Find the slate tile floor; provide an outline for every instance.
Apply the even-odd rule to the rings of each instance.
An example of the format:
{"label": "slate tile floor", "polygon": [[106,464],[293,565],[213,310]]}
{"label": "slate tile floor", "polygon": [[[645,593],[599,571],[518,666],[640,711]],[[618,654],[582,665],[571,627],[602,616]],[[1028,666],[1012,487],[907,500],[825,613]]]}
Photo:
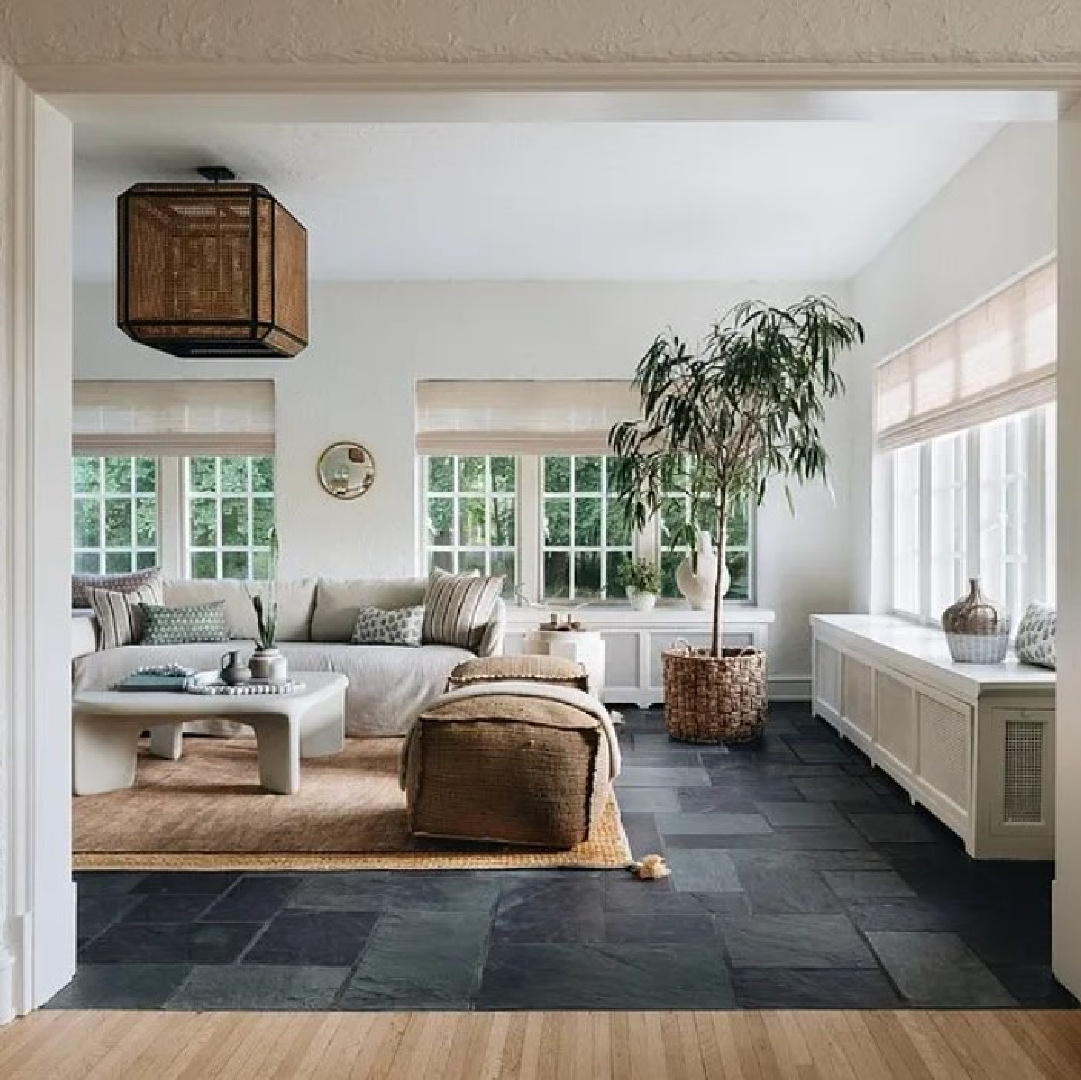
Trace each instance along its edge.
{"label": "slate tile floor", "polygon": [[201,1009],[641,1009],[761,1007],[1073,1007],[1077,1005],[1050,975],[1050,864],[972,863],[957,839],[802,706],[777,705],[761,744],[745,748],[695,747],[668,741],[658,711],[627,711],[621,734],[626,766],[619,793],[626,827],[635,853],[664,852],[675,870],[669,881],[642,884],[619,872],[328,873],[324,874],[91,873],[79,874],[80,965],[75,979],[51,1004],[62,1007]]}

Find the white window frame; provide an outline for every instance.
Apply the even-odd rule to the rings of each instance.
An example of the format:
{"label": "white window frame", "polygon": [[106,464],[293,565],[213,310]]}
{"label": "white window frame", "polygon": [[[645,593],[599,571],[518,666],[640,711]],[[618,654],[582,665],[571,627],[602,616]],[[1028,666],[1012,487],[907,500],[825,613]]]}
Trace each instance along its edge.
{"label": "white window frame", "polygon": [[[1028,600],[1053,599],[1055,547],[1055,525],[1053,444],[1055,419],[1055,404],[1043,405],[1019,414],[962,430],[959,435],[964,441],[965,465],[965,527],[964,578],[984,577],[983,510],[981,440],[985,427],[1021,418],[1025,433],[1025,554],[1018,597],[1013,598],[1011,614],[1016,621]],[[889,614],[932,626],[940,625],[941,612],[932,601],[932,572],[934,539],[932,529],[933,472],[932,463],[933,439],[916,445],[920,462],[919,523],[919,548],[916,557],[918,579],[919,611],[909,611],[897,606],[895,588],[895,495],[897,454],[897,450],[887,453],[888,512]],[[992,599],[1005,605],[1011,598],[998,595],[998,582],[982,582]]]}
{"label": "white window frame", "polygon": [[[468,454],[459,452],[457,456],[515,456],[517,460],[516,506],[517,510],[516,546],[517,587],[521,588],[530,601],[555,606],[587,603],[596,606],[624,606],[627,600],[619,596],[595,598],[546,598],[542,597],[543,569],[542,509],[544,496],[542,470],[543,454]],[[428,456],[454,456],[434,452],[430,454],[417,453],[415,460],[416,527],[415,560],[416,573],[427,576],[429,550],[427,538],[427,476],[426,461]],[[659,523],[655,517],[642,529],[633,531],[633,557],[659,561],[662,548]],[[752,501],[748,515],[749,596],[745,599],[726,600],[726,604],[753,608],[756,595],[756,517],[757,509]],[[676,598],[658,599],[658,606],[680,606],[682,601]],[[563,456],[606,456],[582,452]]]}
{"label": "white window frame", "polygon": [[[188,493],[186,489],[186,457],[160,456],[155,458],[157,465],[157,562],[165,577],[175,579],[190,579],[191,549],[189,538]],[[274,455],[260,453],[238,454],[221,453],[217,454],[192,454],[191,457],[265,457]],[[105,457],[114,456],[155,457],[151,454],[102,454],[76,453],[71,457]],[[74,514],[74,492],[70,512]],[[277,507],[277,490],[272,493]],[[275,471],[275,489],[278,477]]]}

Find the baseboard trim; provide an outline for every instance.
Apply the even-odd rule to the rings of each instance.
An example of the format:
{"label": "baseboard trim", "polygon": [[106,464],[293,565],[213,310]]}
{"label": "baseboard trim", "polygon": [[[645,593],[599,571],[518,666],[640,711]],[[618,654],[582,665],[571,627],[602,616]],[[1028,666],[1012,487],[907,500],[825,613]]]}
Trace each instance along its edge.
{"label": "baseboard trim", "polygon": [[781,702],[787,701],[802,702],[811,700],[812,688],[810,676],[778,676],[769,678],[768,683],[769,700]]}

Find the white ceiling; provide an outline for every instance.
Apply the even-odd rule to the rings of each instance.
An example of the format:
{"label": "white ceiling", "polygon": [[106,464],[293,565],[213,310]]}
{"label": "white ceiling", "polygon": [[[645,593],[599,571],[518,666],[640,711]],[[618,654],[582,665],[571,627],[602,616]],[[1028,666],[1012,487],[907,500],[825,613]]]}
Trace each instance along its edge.
{"label": "white ceiling", "polygon": [[308,227],[312,275],[321,279],[837,280],[855,274],[1001,127],[997,122],[959,118],[921,121],[475,122],[164,124],[155,118],[128,116],[123,123],[81,123],[76,126],[76,278],[110,281],[115,264],[115,195],[135,181],[189,178],[198,163],[227,163],[244,179],[265,184]]}

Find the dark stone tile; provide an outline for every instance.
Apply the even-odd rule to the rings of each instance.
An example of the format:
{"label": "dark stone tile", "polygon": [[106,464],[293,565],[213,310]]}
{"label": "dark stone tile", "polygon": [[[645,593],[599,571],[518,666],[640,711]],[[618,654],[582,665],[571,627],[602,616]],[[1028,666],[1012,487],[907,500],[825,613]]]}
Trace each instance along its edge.
{"label": "dark stone tile", "polygon": [[659,880],[641,881],[629,875],[623,876],[611,874],[605,882],[604,897],[604,908],[609,913],[647,914],[656,912],[669,913],[674,915],[689,914],[700,914],[705,908],[701,901],[701,896],[678,892],[674,888],[671,877]]}
{"label": "dark stone tile", "polygon": [[603,941],[605,937],[604,902],[604,886],[601,880],[551,876],[529,876],[505,887],[498,903],[492,927],[493,940],[528,942],[576,942]]}
{"label": "dark stone tile", "polygon": [[621,817],[629,846],[634,856],[638,858],[651,853],[663,854],[665,850],[664,842],[657,827],[654,813],[628,813],[624,812]]}
{"label": "dark stone tile", "polygon": [[913,1005],[930,1008],[1013,1007],[1016,1002],[992,973],[971,951],[956,934],[940,932],[900,932],[884,931],[867,933],[867,937],[873,949],[907,1002]]}
{"label": "dark stone tile", "polygon": [[654,816],[662,837],[675,836],[698,836],[765,835],[772,831],[769,824],[760,813],[742,814],[713,812],[709,813],[658,813]]}
{"label": "dark stone tile", "polygon": [[[205,912],[213,902],[213,897],[205,894],[165,893],[154,893],[141,896],[137,904],[124,916],[123,923],[163,924],[192,922]],[[254,922],[259,920],[248,920]]]}
{"label": "dark stone tile", "polygon": [[749,918],[717,918],[730,961],[735,968],[782,968],[805,969],[834,968],[876,968],[875,959],[846,916],[838,914],[788,914],[756,916]]}
{"label": "dark stone tile", "polygon": [[603,940],[609,943],[643,944],[664,943],[708,943],[717,939],[713,918],[704,910],[694,914],[675,914],[664,910],[646,913],[620,913],[608,911],[604,915],[605,930]]}
{"label": "dark stone tile", "polygon": [[692,849],[673,849],[668,852],[668,861],[672,871],[672,885],[679,892],[702,893],[722,893],[741,892],[742,888],[736,868],[730,856],[724,851]]}
{"label": "dark stone tile", "polygon": [[331,1008],[339,990],[349,975],[349,967],[290,966],[277,967],[265,966],[218,966],[196,967],[186,981],[166,1003],[166,1009],[189,1011],[221,1010],[252,1011],[275,1011],[326,1010]]}
{"label": "dark stone tile", "polygon": [[847,970],[841,969],[809,970],[777,968],[738,968],[733,971],[733,984],[739,1007],[747,1009],[882,1009],[898,1008],[901,1000],[887,978],[878,970]]}
{"label": "dark stone tile", "polygon": [[141,880],[134,884],[131,891],[141,893],[177,893],[219,895],[234,885],[240,875],[230,872],[170,871],[147,873]]}
{"label": "dark stone tile", "polygon": [[164,925],[145,925],[124,923],[113,926],[95,939],[81,951],[79,961],[94,964],[226,964],[235,960],[261,928],[261,924],[238,924],[180,923]]}
{"label": "dark stone tile", "polygon": [[305,879],[298,875],[274,875],[244,876],[208,910],[206,917],[209,921],[222,922],[243,922],[266,921],[278,913]]}
{"label": "dark stone tile", "polygon": [[77,901],[77,932],[79,943],[83,944],[95,937],[137,905],[142,898],[123,893],[112,894],[108,893],[83,895],[80,889]]}
{"label": "dark stone tile", "polygon": [[824,882],[820,872],[790,868],[776,869],[757,869],[749,867],[738,870],[752,913],[758,915],[800,913],[835,913],[843,910],[842,904]]}
{"label": "dark stone tile", "polygon": [[793,783],[803,797],[809,801],[820,802],[831,802],[839,800],[855,803],[863,800],[873,805],[876,798],[875,792],[869,787],[863,778],[846,776],[844,777],[816,777],[794,778]]}
{"label": "dark stone tile", "polygon": [[378,918],[379,913],[286,911],[276,916],[241,959],[244,964],[267,965],[301,965],[323,967],[350,967],[359,956]]}
{"label": "dark stone tile", "polygon": [[179,964],[112,964],[102,965],[80,964],[73,980],[47,1003],[46,1008],[57,1009],[121,1009],[144,1010],[160,1008],[192,970],[190,966]]}
{"label": "dark stone tile", "polygon": [[826,882],[836,895],[846,900],[870,899],[888,897],[914,897],[915,893],[905,880],[893,871],[839,871],[832,870],[822,872]]}
{"label": "dark stone tile", "polygon": [[774,850],[728,849],[730,855],[740,871],[746,867],[781,870],[889,870],[889,863],[875,851],[868,848],[849,850],[824,849],[820,850]]}
{"label": "dark stone tile", "polygon": [[682,813],[757,813],[757,806],[749,791],[732,792],[718,787],[704,788],[676,789],[678,803],[677,810]]}
{"label": "dark stone tile", "polygon": [[798,760],[806,764],[842,764],[851,761],[851,754],[835,740],[831,741],[810,739],[802,739],[790,738],[788,741]]}
{"label": "dark stone tile", "polygon": [[1030,964],[1026,965],[992,965],[990,969],[999,982],[1023,1008],[1070,1009],[1079,1007],[1077,999],[1054,978],[1049,965]]}
{"label": "dark stone tile", "polygon": [[620,789],[627,787],[647,786],[652,787],[679,787],[708,786],[710,782],[709,774],[701,764],[689,764],[684,766],[645,766],[625,765],[620,776],[616,781],[617,797]]}
{"label": "dark stone tile", "polygon": [[959,927],[959,934],[969,948],[987,964],[1022,965],[1042,965],[1051,968],[1051,933],[1050,926],[1028,924],[1018,918],[1016,912],[1011,916],[1004,911],[998,918],[986,912],[975,915]]}
{"label": "dark stone tile", "polygon": [[[414,911],[386,912],[378,922],[352,977],[339,997],[338,1007],[349,1009],[464,1009],[470,1007],[476,995],[488,946],[490,922],[488,913]],[[582,946],[556,946],[516,945],[512,948],[567,948],[578,951]]]}
{"label": "dark stone tile", "polygon": [[684,847],[769,850],[780,851],[872,851],[867,841],[852,828],[845,826],[833,828],[810,827],[796,828],[774,828],[771,833],[763,835],[694,836],[688,837],[674,835],[664,837],[669,851]]}
{"label": "dark stone tile", "polygon": [[618,804],[622,813],[635,812],[679,812],[681,808],[678,791],[672,788],[628,787],[620,790],[618,796]]}
{"label": "dark stone tile", "polygon": [[847,823],[834,807],[827,803],[816,803],[784,801],[782,802],[761,802],[757,804],[759,811],[772,826],[791,827],[845,827]]}
{"label": "dark stone tile", "polygon": [[434,911],[491,911],[499,894],[499,877],[498,873],[442,872],[409,871],[374,875],[364,873],[313,875],[305,878],[287,901],[287,907],[304,910],[365,911],[429,910]]}
{"label": "dark stone tile", "polygon": [[873,813],[852,813],[848,815],[851,823],[864,837],[873,843],[935,843],[941,840],[944,827],[936,822],[932,823],[928,815],[918,814]]}
{"label": "dark stone tile", "polygon": [[147,876],[141,872],[101,871],[83,871],[74,873],[74,880],[77,886],[77,894],[80,898],[92,896],[116,896],[128,893]]}
{"label": "dark stone tile", "polygon": [[932,904],[915,896],[906,898],[894,898],[860,899],[851,901],[846,904],[848,914],[858,928],[865,931],[953,931],[961,929],[965,922],[965,914],[956,908]]}
{"label": "dark stone tile", "polygon": [[690,944],[632,944],[571,946],[565,945],[493,944],[477,1001],[477,1009],[619,1009],[711,1009],[731,1007],[735,1002],[729,975],[719,946],[700,943]]}

